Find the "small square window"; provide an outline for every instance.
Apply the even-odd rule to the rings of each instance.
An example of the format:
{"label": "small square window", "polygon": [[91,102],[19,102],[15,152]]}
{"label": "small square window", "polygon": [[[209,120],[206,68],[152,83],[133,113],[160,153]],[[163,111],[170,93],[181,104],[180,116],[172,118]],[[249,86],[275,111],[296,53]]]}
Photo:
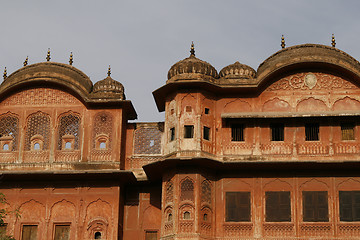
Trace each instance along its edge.
{"label": "small square window", "polygon": [[70,238],[70,225],[55,225],[55,229],[54,240],[69,240]]}
{"label": "small square window", "polygon": [[317,123],[310,123],[305,125],[305,140],[308,141],[319,141],[319,124]]}
{"label": "small square window", "polygon": [[175,128],[173,127],[174,128],[170,128],[170,141],[174,141],[175,139]]}
{"label": "small square window", "polygon": [[194,126],[192,125],[185,125],[184,128],[184,138],[193,138],[194,132]]}
{"label": "small square window", "polygon": [[208,127],[204,127],[203,130],[203,138],[206,140],[210,140],[210,128]]}
{"label": "small square window", "polygon": [[355,124],[353,123],[341,123],[341,132],[342,140],[355,140],[354,130],[355,128]]}
{"label": "small square window", "polygon": [[231,127],[231,137],[232,141],[244,141],[244,124],[232,124]]}
{"label": "small square window", "polygon": [[272,124],[270,125],[271,131],[271,141],[284,141],[284,124],[278,123],[274,124]]}
{"label": "small square window", "polygon": [[186,106],[185,110],[187,111],[185,112],[192,112],[192,107],[190,106]]}
{"label": "small square window", "polygon": [[204,110],[205,114],[209,114],[210,113],[210,109],[209,108],[205,108],[205,112]]}

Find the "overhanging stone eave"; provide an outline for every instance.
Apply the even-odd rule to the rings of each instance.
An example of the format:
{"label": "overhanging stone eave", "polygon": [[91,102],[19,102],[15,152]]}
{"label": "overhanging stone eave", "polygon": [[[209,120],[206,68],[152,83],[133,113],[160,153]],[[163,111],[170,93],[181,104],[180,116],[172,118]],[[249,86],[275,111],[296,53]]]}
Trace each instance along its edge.
{"label": "overhanging stone eave", "polygon": [[192,81],[182,81],[170,82],[161,87],[157,89],[152,93],[156,103],[159,112],[165,111],[165,98],[170,94],[175,91],[185,89],[198,89],[221,94],[228,93],[230,94],[235,93],[244,93],[255,92],[258,88],[258,84],[256,80],[251,84],[247,83],[243,84],[221,84],[213,83],[206,81],[194,80]]}
{"label": "overhanging stone eave", "polygon": [[222,161],[206,158],[170,158],[155,162],[142,166],[147,176],[150,181],[160,180],[165,172],[166,173],[172,169],[190,168],[194,171],[211,171],[221,175],[232,174],[249,175],[250,176],[255,174],[266,175],[268,174],[273,175],[278,173],[285,176],[289,175],[308,176],[322,175],[326,176],[331,175],[336,175],[343,176],[360,172],[360,161],[357,160],[337,161],[328,160],[324,161],[304,160],[293,162],[295,161],[253,161],[249,160],[231,161]]}
{"label": "overhanging stone eave", "polygon": [[312,112],[243,112],[223,113],[221,114],[221,118],[226,119],[236,119],[257,118],[297,118],[320,117],[355,117],[360,116],[360,112],[358,111],[317,111]]}

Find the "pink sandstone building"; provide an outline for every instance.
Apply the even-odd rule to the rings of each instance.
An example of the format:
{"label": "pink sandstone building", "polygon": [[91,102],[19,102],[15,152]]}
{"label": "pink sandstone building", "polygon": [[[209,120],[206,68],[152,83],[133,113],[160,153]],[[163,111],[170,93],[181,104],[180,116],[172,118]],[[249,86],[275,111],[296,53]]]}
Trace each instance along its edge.
{"label": "pink sandstone building", "polygon": [[189,57],[174,64],[168,72],[168,78],[162,87],[154,91],[153,95],[159,111],[165,113],[164,123],[130,123],[138,117],[131,102],[125,98],[123,85],[109,76],[93,85],[88,76],[71,65],[49,61],[24,66],[8,76],[4,73],[4,80],[0,86],[0,192],[4,193],[8,202],[1,207],[10,210],[19,209],[21,217],[17,218],[12,214],[7,215],[2,229],[20,240],[80,240],[84,239],[167,240],[303,239],[360,239],[360,62],[334,46],[304,44],[281,49],[261,63],[257,70],[239,62],[226,66],[218,72],[211,64],[196,58],[193,46]]}

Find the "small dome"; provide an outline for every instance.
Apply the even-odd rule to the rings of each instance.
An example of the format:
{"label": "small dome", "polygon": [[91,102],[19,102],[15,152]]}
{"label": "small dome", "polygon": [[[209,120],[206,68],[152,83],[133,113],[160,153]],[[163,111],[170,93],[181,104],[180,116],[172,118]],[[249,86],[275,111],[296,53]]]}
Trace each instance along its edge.
{"label": "small dome", "polygon": [[114,95],[120,95],[121,100],[124,100],[125,98],[123,85],[119,82],[113,79],[109,76],[104,79],[95,83],[93,89],[93,94],[105,96],[111,95],[108,97],[112,97]]}
{"label": "small dome", "polygon": [[217,78],[218,76],[217,70],[210,64],[195,57],[195,53],[194,46],[192,43],[191,50],[191,54],[189,57],[182,60],[174,64],[170,69],[168,73],[168,79],[170,79],[175,76],[182,74],[201,74],[212,77],[213,78]]}
{"label": "small dome", "polygon": [[219,73],[220,78],[227,78],[225,79],[231,78],[235,79],[236,77],[237,79],[242,78],[252,79],[255,77],[256,71],[248,65],[242,64],[237,61],[233,64],[227,66],[222,69]]}

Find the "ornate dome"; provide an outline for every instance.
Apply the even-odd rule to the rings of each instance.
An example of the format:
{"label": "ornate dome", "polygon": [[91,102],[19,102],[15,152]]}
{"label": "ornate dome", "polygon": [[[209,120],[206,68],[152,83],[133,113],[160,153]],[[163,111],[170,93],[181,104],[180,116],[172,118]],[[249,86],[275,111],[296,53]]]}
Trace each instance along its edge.
{"label": "ornate dome", "polygon": [[256,73],[256,71],[248,65],[242,64],[237,61],[233,64],[227,66],[222,69],[219,73],[220,78],[224,78],[229,79],[227,78],[236,79],[243,78],[252,79],[255,77]]}
{"label": "ornate dome", "polygon": [[175,76],[182,74],[200,74],[214,78],[218,78],[218,74],[215,68],[210,64],[195,57],[195,53],[194,46],[192,43],[191,50],[191,55],[187,58],[184,59],[174,64],[170,69],[168,73],[168,79],[170,79],[174,77]]}
{"label": "ornate dome", "polygon": [[124,89],[123,85],[119,82],[115,80],[110,77],[110,70],[109,68],[108,76],[104,79],[95,83],[93,89],[92,93],[99,96],[107,98],[111,97],[112,98],[116,95],[120,95],[121,100],[125,100]]}

